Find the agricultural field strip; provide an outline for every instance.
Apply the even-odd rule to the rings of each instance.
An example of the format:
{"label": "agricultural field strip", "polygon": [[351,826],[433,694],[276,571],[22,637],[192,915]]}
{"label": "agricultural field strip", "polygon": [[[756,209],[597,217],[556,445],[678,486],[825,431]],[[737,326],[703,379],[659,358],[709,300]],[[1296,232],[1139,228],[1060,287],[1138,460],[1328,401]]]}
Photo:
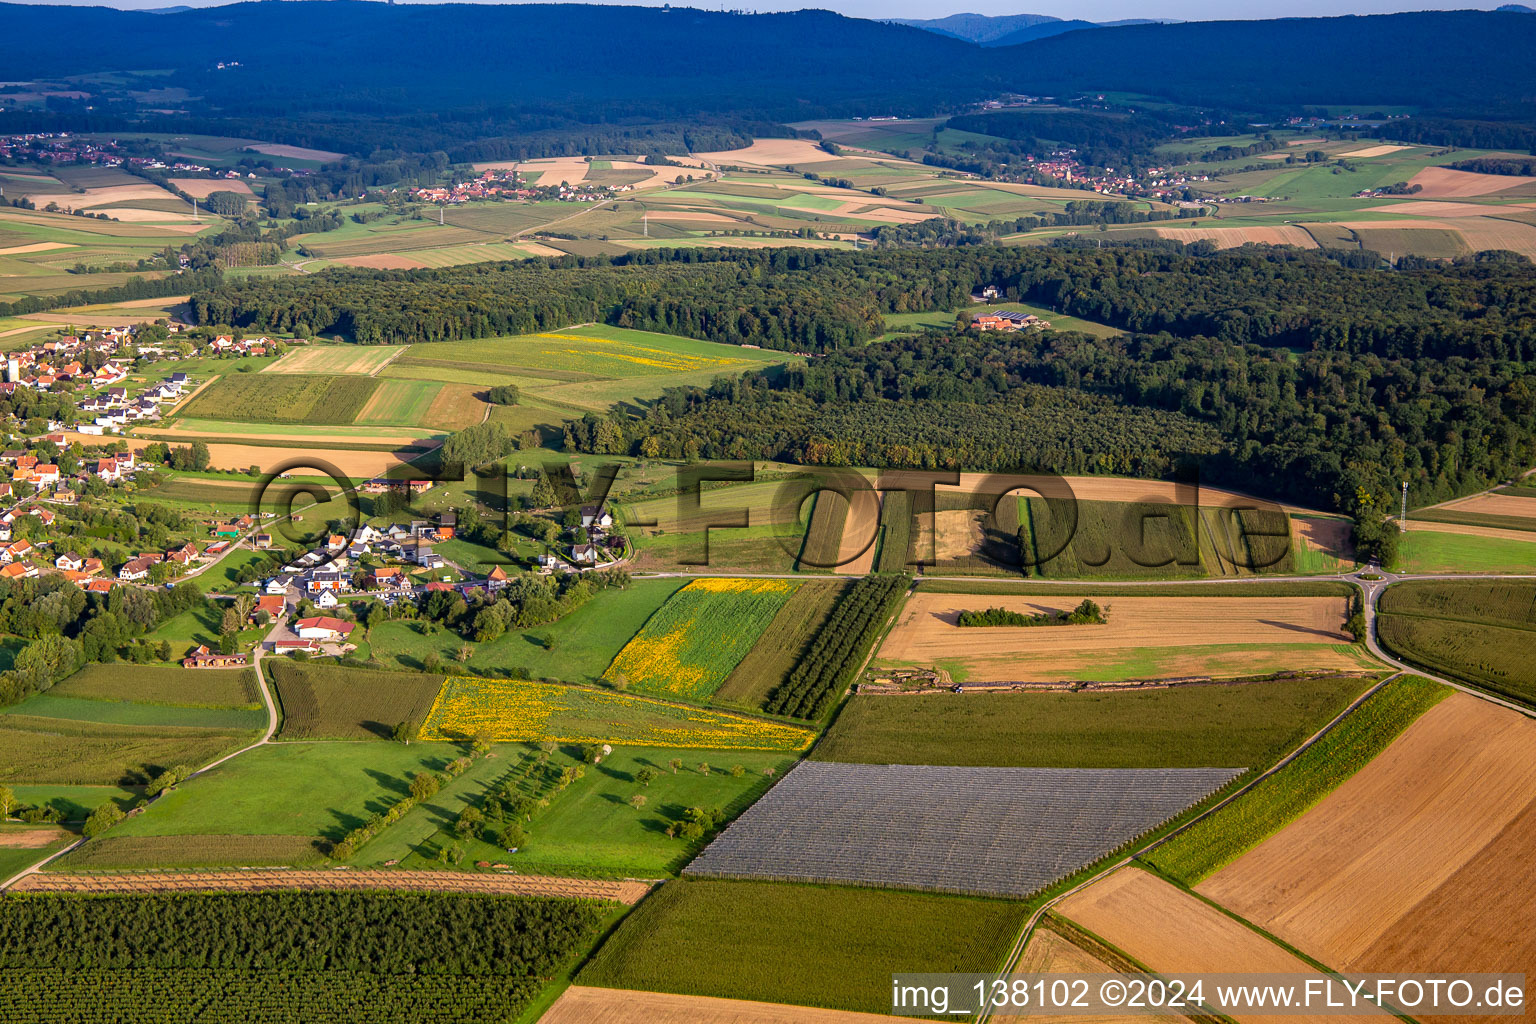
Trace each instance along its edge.
{"label": "agricultural field strip", "polygon": [[853,1011],[712,997],[572,985],[540,1020],[540,1024],[703,1024],[874,1024],[905,1019]]}
{"label": "agricultural field strip", "polygon": [[285,869],[185,871],[83,872],[32,874],[15,883],[10,892],[93,893],[110,894],[160,892],[253,892],[281,890],[378,890],[565,897],[599,899],[634,905],[650,891],[653,883],[633,880],[600,880],[506,873],[478,873],[393,869],[356,869],[348,871]]}
{"label": "agricultural field strip", "polygon": [[715,840],[684,872],[686,876],[790,879],[1024,897],[1102,858],[1233,781],[1244,769],[1057,769],[838,764],[804,761]]}

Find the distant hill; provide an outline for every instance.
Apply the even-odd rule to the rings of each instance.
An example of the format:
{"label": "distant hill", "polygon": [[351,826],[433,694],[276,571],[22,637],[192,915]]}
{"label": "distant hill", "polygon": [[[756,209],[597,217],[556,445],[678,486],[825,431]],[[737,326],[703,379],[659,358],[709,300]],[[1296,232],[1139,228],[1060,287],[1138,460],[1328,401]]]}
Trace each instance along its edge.
{"label": "distant hill", "polygon": [[1178,23],[1153,19],[1130,19],[1121,21],[1098,23],[1077,19],[1065,20],[1051,16],[1034,14],[991,16],[969,13],[962,13],[939,19],[887,19],[892,23],[910,26],[990,47],[1015,45],[1080,29],[1156,23]]}
{"label": "distant hill", "polygon": [[[912,26],[848,18],[826,11],[750,15],[677,8],[536,4],[389,4],[356,0],[294,0],[152,14],[100,7],[0,4],[7,37],[26,41],[6,52],[6,80],[54,79],[100,71],[167,70],[155,84],[185,88],[191,114],[159,130],[237,134],[230,129],[290,127],[284,141],[353,153],[380,136],[347,138],[358,124],[389,121],[400,137],[426,149],[451,114],[454,138],[519,133],[587,124],[611,127],[663,120],[789,122],[823,117],[950,114],[1009,90],[1064,97],[1109,90],[1157,96],[1255,119],[1307,105],[1380,103],[1486,118],[1536,115],[1536,19],[1482,11],[1094,27],[1012,45],[988,47]],[[55,105],[77,129],[108,130],[152,116],[125,90],[105,102]],[[50,113],[0,113],[0,126],[49,125]]]}

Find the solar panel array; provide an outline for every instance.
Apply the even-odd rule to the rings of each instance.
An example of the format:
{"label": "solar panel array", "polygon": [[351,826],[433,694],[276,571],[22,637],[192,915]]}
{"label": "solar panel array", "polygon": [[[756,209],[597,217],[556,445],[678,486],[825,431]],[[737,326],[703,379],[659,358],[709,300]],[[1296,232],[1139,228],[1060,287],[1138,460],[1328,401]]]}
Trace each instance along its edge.
{"label": "solar panel array", "polygon": [[684,873],[691,876],[816,881],[1018,897],[1029,895],[1115,851],[1231,782],[1243,769],[1063,769],[842,764],[806,761],[798,766],[705,849]]}

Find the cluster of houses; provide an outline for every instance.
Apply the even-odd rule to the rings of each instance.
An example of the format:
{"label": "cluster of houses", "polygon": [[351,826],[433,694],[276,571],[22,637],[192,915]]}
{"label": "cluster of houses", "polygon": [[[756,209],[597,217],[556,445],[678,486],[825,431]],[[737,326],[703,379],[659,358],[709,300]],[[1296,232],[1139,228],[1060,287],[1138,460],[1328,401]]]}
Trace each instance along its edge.
{"label": "cluster of houses", "polygon": [[[380,528],[363,525],[350,538],[341,534],[330,535],[325,545],[305,553],[264,583],[265,594],[276,596],[295,588],[320,608],[336,608],[342,597],[355,589],[350,565],[369,555],[406,564],[402,566],[387,566],[370,569],[365,579],[366,589],[385,592],[386,597],[413,593],[415,585],[410,569],[442,570],[447,562],[432,548],[436,543],[453,538],[457,523],[455,512],[443,512],[436,524],[423,520]],[[273,547],[273,536],[259,532],[252,537],[256,548]]]}
{"label": "cluster of houses", "polygon": [[409,194],[414,199],[435,203],[458,204],[475,200],[500,198],[533,199],[538,193],[524,185],[519,175],[514,171],[500,170],[485,170],[478,179],[449,186],[436,186],[412,189]]}
{"label": "cluster of houses", "polygon": [[588,534],[588,542],[572,545],[569,565],[552,553],[540,554],[536,560],[541,572],[573,571],[572,566],[577,570],[598,567],[613,560],[613,551],[620,546],[621,540],[609,533],[614,524],[614,519],[608,510],[600,505],[585,505],[580,508],[580,526]]}
{"label": "cluster of houses", "polygon": [[971,327],[981,331],[1017,332],[1023,330],[1044,330],[1050,326],[1046,321],[1033,314],[1003,309],[996,309],[988,313],[979,313],[972,316]]}

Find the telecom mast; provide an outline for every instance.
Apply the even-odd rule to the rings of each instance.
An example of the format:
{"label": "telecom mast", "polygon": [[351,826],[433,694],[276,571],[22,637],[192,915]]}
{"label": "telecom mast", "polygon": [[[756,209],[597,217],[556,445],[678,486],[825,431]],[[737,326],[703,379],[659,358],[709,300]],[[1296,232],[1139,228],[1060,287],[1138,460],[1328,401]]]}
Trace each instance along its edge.
{"label": "telecom mast", "polygon": [[1401,511],[1400,520],[1400,531],[1405,533],[1407,529],[1406,509],[1407,499],[1408,484],[1405,480],[1402,485]]}

